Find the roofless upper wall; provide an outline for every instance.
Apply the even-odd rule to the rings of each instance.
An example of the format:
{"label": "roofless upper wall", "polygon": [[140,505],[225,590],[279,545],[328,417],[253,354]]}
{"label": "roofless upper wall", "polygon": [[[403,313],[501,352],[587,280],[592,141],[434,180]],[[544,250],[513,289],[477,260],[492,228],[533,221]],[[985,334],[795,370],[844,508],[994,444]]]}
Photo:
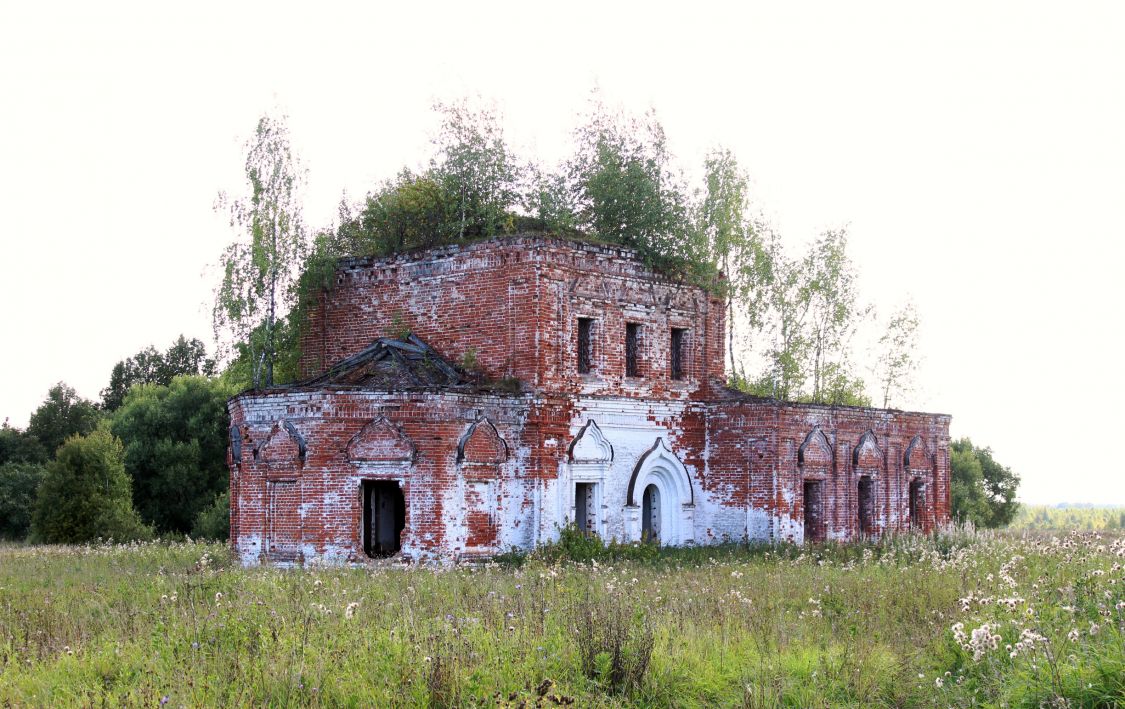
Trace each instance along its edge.
{"label": "roofless upper wall", "polygon": [[302,337],[301,375],[311,376],[370,345],[377,338],[412,331],[452,361],[473,362],[489,378],[515,377],[534,390],[581,393],[684,398],[705,393],[713,379],[723,378],[723,310],[721,302],[699,287],[683,284],[647,268],[630,249],[539,236],[521,235],[410,252],[386,258],[341,259],[331,288],[322,293]]}

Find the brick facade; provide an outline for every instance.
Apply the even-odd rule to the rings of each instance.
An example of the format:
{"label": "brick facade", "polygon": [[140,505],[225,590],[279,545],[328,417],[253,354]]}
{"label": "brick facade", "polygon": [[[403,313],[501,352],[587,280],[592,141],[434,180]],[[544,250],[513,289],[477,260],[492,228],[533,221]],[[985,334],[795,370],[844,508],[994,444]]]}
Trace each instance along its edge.
{"label": "brick facade", "polygon": [[[321,559],[348,563],[393,550],[409,558],[472,558],[535,545],[556,537],[560,528],[579,519],[603,537],[629,541],[651,535],[668,544],[712,543],[725,540],[844,540],[914,527],[927,530],[949,519],[949,416],[863,408],[805,405],[744,396],[723,387],[723,305],[704,291],[651,272],[629,250],[542,237],[518,236],[379,259],[345,259],[309,319],[302,343],[303,384],[241,394],[231,400],[232,542],[245,564]],[[325,380],[327,366],[354,361],[379,338],[393,338],[409,331],[449,362],[473,370],[475,380],[504,386],[437,385],[406,372],[395,386]],[[626,376],[627,349],[634,351],[636,376]]]}

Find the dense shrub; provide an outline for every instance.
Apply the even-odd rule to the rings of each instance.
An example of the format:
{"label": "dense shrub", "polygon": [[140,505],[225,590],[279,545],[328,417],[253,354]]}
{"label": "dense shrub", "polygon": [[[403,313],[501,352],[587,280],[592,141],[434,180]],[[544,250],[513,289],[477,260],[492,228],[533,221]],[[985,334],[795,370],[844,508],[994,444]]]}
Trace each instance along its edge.
{"label": "dense shrub", "polygon": [[197,517],[192,529],[192,536],[198,538],[219,541],[225,541],[229,539],[230,529],[230,494],[228,489],[217,494],[212,504],[201,511]]}
{"label": "dense shrub", "polygon": [[124,467],[123,445],[103,426],[87,436],[72,436],[58,449],[55,460],[50,464],[39,488],[32,520],[32,535],[35,540],[50,543],[81,543],[103,538],[119,540],[141,539],[151,536],[151,531],[143,524],[133,508],[130,481]]}
{"label": "dense shrub", "polygon": [[201,512],[213,503],[216,495],[227,488],[229,476],[226,461],[229,419],[226,410],[226,400],[230,391],[222,382],[196,376],[183,376],[174,378],[169,386],[146,384],[133,386],[112,420],[112,431],[124,444],[125,467],[133,482],[133,499],[142,519],[163,533],[189,533]]}
{"label": "dense shrub", "polygon": [[30,530],[31,514],[39,485],[46,473],[45,467],[34,463],[14,462],[0,465],[0,539],[19,540],[25,538]]}

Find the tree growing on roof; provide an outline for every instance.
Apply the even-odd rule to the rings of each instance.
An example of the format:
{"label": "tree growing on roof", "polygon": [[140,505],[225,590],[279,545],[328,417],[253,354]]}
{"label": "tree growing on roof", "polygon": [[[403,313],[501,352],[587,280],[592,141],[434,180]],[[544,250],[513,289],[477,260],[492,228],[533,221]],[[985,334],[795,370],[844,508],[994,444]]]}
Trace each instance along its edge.
{"label": "tree growing on roof", "polygon": [[[255,388],[273,385],[277,346],[276,332],[278,320],[291,308],[297,297],[296,278],[305,258],[307,247],[299,194],[305,176],[290,148],[289,133],[284,121],[267,115],[260,119],[254,136],[247,144],[245,173],[250,193],[243,198],[231,200],[221,193],[216,209],[229,209],[231,225],[240,231],[239,238],[226,249],[221,260],[223,276],[215,295],[213,322],[216,340],[226,339],[229,351],[239,342],[249,348]],[[260,341],[250,336],[259,325],[265,330]]]}

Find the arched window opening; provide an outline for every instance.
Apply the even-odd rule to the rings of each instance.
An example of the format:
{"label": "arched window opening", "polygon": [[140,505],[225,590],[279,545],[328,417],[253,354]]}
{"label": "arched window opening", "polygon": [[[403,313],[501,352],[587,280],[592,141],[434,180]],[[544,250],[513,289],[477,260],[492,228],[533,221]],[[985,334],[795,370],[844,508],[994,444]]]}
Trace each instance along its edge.
{"label": "arched window opening", "polygon": [[644,491],[642,501],[642,541],[648,542],[659,543],[661,522],[660,513],[660,495],[659,488],[654,484],[649,484]]}

